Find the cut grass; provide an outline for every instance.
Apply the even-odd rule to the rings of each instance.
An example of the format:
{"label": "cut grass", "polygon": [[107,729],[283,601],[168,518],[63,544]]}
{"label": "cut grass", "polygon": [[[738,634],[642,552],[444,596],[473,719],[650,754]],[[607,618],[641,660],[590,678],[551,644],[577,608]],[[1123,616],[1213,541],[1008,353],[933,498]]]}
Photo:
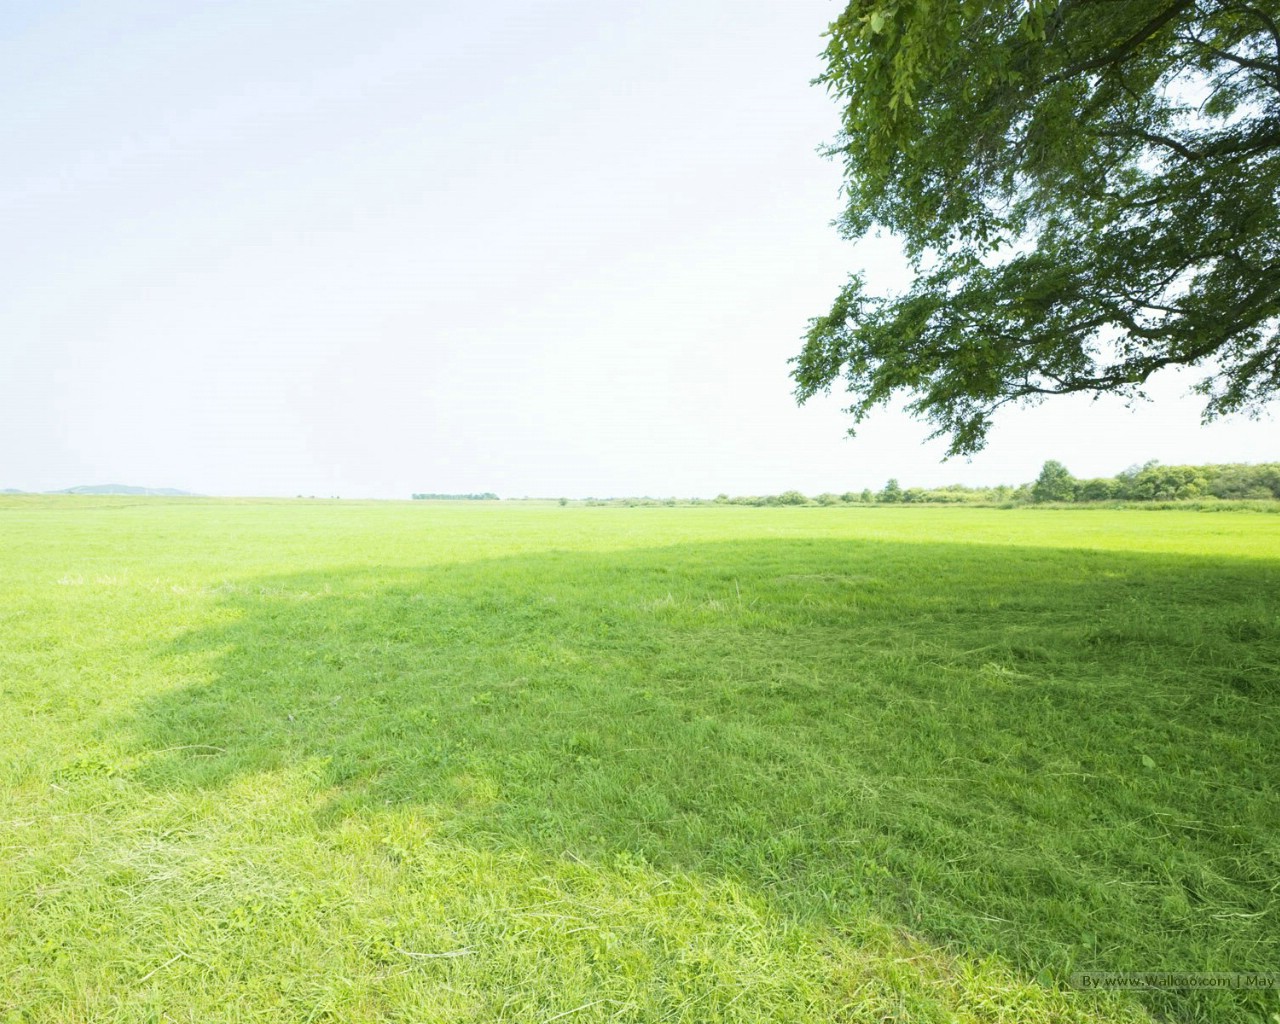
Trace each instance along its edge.
{"label": "cut grass", "polygon": [[0,500],[0,741],[0,1012],[15,1020],[654,1021],[992,1021],[1267,1020],[1277,1009],[1276,992],[1080,992],[1068,984],[1072,971],[1272,971],[1280,961],[1280,760],[1276,748],[1280,653],[1280,522],[1248,514],[948,509],[669,509],[15,498]]}

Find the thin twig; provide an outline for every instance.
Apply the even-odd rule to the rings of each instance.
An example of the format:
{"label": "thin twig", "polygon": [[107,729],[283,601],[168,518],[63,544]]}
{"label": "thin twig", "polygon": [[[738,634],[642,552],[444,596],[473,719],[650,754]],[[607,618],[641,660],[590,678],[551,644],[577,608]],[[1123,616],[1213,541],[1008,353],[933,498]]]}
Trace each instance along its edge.
{"label": "thin twig", "polygon": [[463,948],[449,951],[432,953],[425,953],[406,950],[399,947],[393,947],[402,954],[415,959],[428,959],[451,958],[470,955],[476,952],[470,948]]}
{"label": "thin twig", "polygon": [[600,999],[591,1002],[585,1003],[579,1006],[547,1018],[544,1024],[551,1024],[551,1022],[607,1001],[606,999]]}
{"label": "thin twig", "polygon": [[166,968],[185,956],[185,952],[180,952],[164,963],[160,965],[139,980],[138,984],[140,985],[148,980],[160,971]]}
{"label": "thin twig", "polygon": [[218,753],[226,753],[226,748],[205,744],[190,744],[170,747],[152,751],[152,753],[159,754],[176,751],[192,749],[199,749],[217,752]]}

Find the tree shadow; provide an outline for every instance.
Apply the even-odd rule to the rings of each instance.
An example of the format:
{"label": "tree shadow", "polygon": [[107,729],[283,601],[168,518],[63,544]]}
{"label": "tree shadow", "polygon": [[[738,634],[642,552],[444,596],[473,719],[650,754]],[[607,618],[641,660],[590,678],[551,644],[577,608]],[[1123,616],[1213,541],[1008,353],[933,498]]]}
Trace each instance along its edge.
{"label": "tree shadow", "polygon": [[[187,635],[165,655],[207,655],[211,681],[145,702],[124,726],[149,757],[135,775],[152,788],[218,788],[244,776],[307,764],[324,796],[321,816],[337,819],[371,807],[411,803],[431,814],[445,837],[592,860],[626,853],[661,869],[715,874],[749,886],[798,918],[833,926],[866,905],[919,936],[1004,960],[1053,984],[1075,971],[1265,971],[1280,961],[1274,880],[1280,873],[1276,722],[1280,680],[1280,564],[1236,559],[937,543],[761,540],[604,553],[555,552],[425,568],[293,575],[222,587],[220,625]],[[1187,1019],[1269,999],[1161,992],[1141,997],[1152,1010]]]}

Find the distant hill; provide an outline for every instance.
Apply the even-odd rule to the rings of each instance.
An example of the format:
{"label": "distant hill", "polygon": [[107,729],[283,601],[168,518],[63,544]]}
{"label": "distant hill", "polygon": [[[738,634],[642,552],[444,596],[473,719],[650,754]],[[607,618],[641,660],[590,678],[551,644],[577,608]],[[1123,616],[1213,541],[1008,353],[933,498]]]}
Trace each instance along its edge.
{"label": "distant hill", "polygon": [[170,488],[152,488],[116,484],[82,485],[46,493],[55,494],[114,495],[149,496],[194,496],[191,492]]}

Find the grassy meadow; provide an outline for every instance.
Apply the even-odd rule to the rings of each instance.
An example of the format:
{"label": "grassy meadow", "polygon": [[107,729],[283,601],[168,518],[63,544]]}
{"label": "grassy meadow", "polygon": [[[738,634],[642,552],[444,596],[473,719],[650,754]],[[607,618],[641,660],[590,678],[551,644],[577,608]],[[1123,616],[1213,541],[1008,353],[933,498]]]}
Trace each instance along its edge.
{"label": "grassy meadow", "polygon": [[1068,982],[1076,971],[1280,971],[1280,517],[1231,512],[928,508],[593,508],[547,505],[0,497],[0,1022],[887,1022],[1280,1021],[1280,992],[1082,991]]}

